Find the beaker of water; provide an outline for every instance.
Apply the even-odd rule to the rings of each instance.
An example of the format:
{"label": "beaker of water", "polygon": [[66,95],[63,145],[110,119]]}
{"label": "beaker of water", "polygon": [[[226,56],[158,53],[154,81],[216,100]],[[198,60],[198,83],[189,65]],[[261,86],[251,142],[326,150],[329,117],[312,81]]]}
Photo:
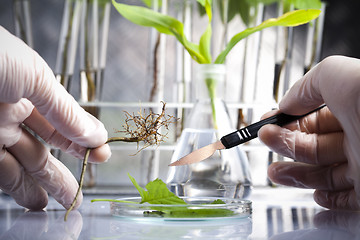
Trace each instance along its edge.
{"label": "beaker of water", "polygon": [[[172,191],[179,196],[196,197],[210,197],[243,198],[249,195],[251,188],[251,179],[247,156],[240,146],[234,148],[217,151],[210,157],[203,161],[189,165],[173,167],[169,168],[167,179],[167,184]],[[224,80],[226,75],[226,70],[225,65],[219,64],[199,64],[196,73],[196,102],[188,117],[185,120],[185,125],[171,160],[173,162],[190,153],[195,150],[217,141],[224,135],[234,131],[226,105],[223,99]]]}

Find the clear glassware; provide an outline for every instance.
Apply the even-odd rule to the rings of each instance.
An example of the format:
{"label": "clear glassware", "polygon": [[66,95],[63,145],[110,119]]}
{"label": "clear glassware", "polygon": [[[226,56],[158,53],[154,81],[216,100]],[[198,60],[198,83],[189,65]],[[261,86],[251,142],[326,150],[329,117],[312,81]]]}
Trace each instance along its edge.
{"label": "clear glassware", "polygon": [[[167,183],[172,192],[180,196],[191,197],[215,197],[238,198],[244,198],[248,196],[251,190],[251,182],[250,171],[247,157],[244,151],[239,147],[218,151],[211,157],[201,162],[189,165],[173,167],[169,168]],[[224,81],[226,74],[226,69],[224,65],[216,64],[200,64],[196,70],[196,92],[197,100],[189,116],[185,120],[185,125],[171,160],[173,162],[195,150],[219,140],[221,136],[234,131],[230,119],[226,105],[222,99],[224,87]],[[210,98],[207,84],[212,84],[215,88],[215,96],[213,103]]]}
{"label": "clear glassware", "polygon": [[[84,109],[95,117],[99,119],[101,115],[100,107],[96,106],[86,106],[87,103],[94,103],[101,101],[101,97],[104,78],[104,71],[106,63],[106,56],[109,26],[110,17],[111,1],[106,1],[95,0],[90,2],[83,1],[81,12],[80,31],[79,35],[80,39],[79,43],[80,81],[80,102],[86,105],[82,105]],[[90,188],[96,186],[97,178],[97,168],[96,164],[88,163],[84,179],[84,187]],[[80,165],[80,170],[82,167],[82,162]]]}

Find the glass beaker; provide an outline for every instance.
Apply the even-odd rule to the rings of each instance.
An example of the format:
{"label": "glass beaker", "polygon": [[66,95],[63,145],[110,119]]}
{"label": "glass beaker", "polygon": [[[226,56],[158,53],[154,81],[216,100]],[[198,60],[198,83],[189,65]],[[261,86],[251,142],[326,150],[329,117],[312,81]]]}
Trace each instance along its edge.
{"label": "glass beaker", "polygon": [[[180,196],[194,197],[203,196],[237,198],[243,198],[249,195],[251,188],[251,182],[250,171],[246,154],[240,147],[235,147],[227,150],[216,151],[213,156],[201,162],[189,165],[172,167],[168,170],[167,183],[172,192]],[[180,137],[176,148],[172,157],[171,162],[175,161],[195,150],[219,140],[221,136],[234,131],[230,119],[226,105],[222,99],[224,87],[224,81],[226,74],[226,69],[224,65],[220,64],[199,64],[196,70],[196,94],[197,100],[190,114],[185,120],[184,129]],[[212,93],[213,100],[209,97]],[[209,90],[213,87],[214,91]]]}

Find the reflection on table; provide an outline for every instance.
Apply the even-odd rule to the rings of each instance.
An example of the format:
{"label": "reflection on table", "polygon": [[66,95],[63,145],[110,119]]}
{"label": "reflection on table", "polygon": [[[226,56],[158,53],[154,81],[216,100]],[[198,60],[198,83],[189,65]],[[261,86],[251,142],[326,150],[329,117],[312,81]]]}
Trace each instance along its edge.
{"label": "reflection on table", "polygon": [[[109,204],[105,202],[89,203],[94,196],[85,196],[83,204],[79,210],[71,213],[67,222],[63,220],[65,212],[60,205],[50,198],[49,205],[46,210],[39,212],[26,211],[17,205],[9,196],[0,195],[0,239],[93,239],[97,240],[104,239],[274,239],[278,240],[289,239],[356,239],[360,234],[360,213],[356,212],[336,211],[324,210],[308,200],[304,202],[288,201],[282,202],[272,201],[254,196],[253,203],[253,214],[251,218],[247,218],[232,220],[190,221],[166,221],[156,220],[136,221],[125,218],[114,217],[110,215]],[[118,196],[110,196],[116,199]]]}

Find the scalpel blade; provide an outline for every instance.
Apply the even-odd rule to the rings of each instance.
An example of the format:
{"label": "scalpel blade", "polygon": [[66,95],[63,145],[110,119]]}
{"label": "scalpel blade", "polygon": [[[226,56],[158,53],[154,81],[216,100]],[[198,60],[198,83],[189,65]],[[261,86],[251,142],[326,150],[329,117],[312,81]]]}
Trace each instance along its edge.
{"label": "scalpel blade", "polygon": [[225,148],[225,147],[220,140],[216,142],[196,150],[187,155],[172,163],[168,166],[177,166],[190,164],[202,161],[213,155],[216,150],[226,149]]}

